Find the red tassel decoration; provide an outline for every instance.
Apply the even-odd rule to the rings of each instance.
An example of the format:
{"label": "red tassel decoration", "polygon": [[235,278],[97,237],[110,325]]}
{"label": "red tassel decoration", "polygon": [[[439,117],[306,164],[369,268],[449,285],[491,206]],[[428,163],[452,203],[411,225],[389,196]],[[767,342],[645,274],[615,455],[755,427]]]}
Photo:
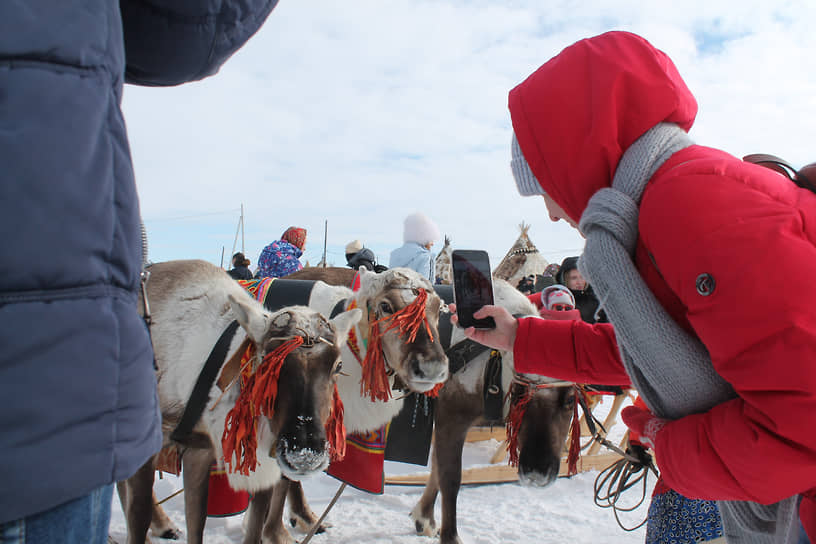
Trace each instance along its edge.
{"label": "red tassel decoration", "polygon": [[412,343],[415,339],[420,326],[424,324],[432,343],[434,340],[426,315],[426,303],[428,295],[426,290],[420,289],[416,299],[409,305],[391,316],[392,322],[386,330],[390,330],[394,328],[398,328],[401,335],[406,336],[406,343]]}
{"label": "red tassel decoration", "polygon": [[[241,391],[235,404],[227,416],[222,437],[222,447],[225,461],[231,472],[237,472],[246,475],[257,466],[257,431],[256,418],[261,415],[272,417],[274,413],[274,404],[281,367],[286,357],[304,341],[302,337],[295,337],[279,346],[264,357],[262,363],[255,372],[249,365],[242,375]],[[233,454],[236,462],[233,467]]]}
{"label": "red tassel decoration", "polygon": [[265,356],[263,362],[255,372],[255,382],[251,392],[251,400],[256,409],[256,415],[264,415],[271,418],[274,413],[274,405],[277,395],[279,378],[283,363],[288,355],[295,349],[304,343],[304,337],[296,336],[282,344]]}
{"label": "red tassel decoration", "polygon": [[518,442],[520,429],[527,406],[532,398],[531,390],[527,390],[523,395],[514,402],[511,406],[506,423],[506,434],[508,446],[509,458],[509,466],[518,466],[519,460],[519,446]]}
{"label": "red tassel decoration", "polygon": [[[252,413],[248,397],[241,395],[235,405],[227,415],[224,432],[222,436],[222,446],[225,462],[229,468],[230,472],[238,472],[245,475],[249,474],[250,469],[254,469],[257,463],[256,453],[257,445],[255,418]],[[233,467],[233,457],[237,460]]]}
{"label": "red tassel decoration", "polygon": [[390,316],[371,322],[369,329],[369,341],[365,357],[362,364],[361,394],[375,400],[387,401],[391,396],[391,391],[382,350],[380,323],[387,323],[386,332],[397,327],[401,336],[405,336],[405,343],[414,342],[420,326],[424,325],[432,342],[434,339],[426,315],[426,303],[428,295],[426,290],[421,289],[413,302],[404,308]]}
{"label": "red tassel decoration", "polygon": [[436,398],[438,397],[441,390],[444,386],[446,382],[442,382],[437,384],[434,388],[424,393],[424,395],[430,398]]}
{"label": "red tassel decoration", "polygon": [[567,460],[568,469],[567,476],[571,476],[577,474],[577,465],[580,455],[581,448],[580,439],[581,435],[580,426],[580,421],[578,409],[579,404],[578,399],[578,395],[583,394],[576,388],[575,393],[574,412],[570,432],[570,446]]}
{"label": "red tassel decoration", "polygon": [[382,351],[381,335],[378,321],[371,322],[369,330],[369,340],[365,357],[362,363],[362,376],[360,384],[362,397],[368,396],[374,401],[378,400],[385,401],[391,399],[391,390],[390,385],[385,367],[384,357]]}
{"label": "red tassel decoration", "polygon": [[342,460],[345,455],[346,447],[346,430],[344,424],[344,407],[338,390],[336,382],[334,387],[332,408],[328,419],[325,426],[330,449],[331,461],[337,461]]}

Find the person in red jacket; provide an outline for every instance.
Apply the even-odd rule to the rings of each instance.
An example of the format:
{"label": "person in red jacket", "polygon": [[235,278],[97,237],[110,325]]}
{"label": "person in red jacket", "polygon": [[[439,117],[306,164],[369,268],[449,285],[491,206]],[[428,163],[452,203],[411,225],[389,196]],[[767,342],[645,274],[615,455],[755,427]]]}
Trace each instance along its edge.
{"label": "person in red jacket", "polygon": [[537,308],[541,317],[546,319],[567,320],[580,320],[581,316],[580,312],[576,307],[576,302],[573,293],[565,285],[555,284],[545,288],[542,292],[527,295],[527,297]]}
{"label": "person in red jacket", "polygon": [[[696,117],[697,103],[670,59],[640,36],[624,32],[610,32],[572,44],[542,66],[509,93],[513,133],[511,167],[521,195],[542,195],[552,221],[565,220],[587,239],[578,267],[593,287],[611,324],[514,318],[500,307],[486,306],[475,317],[494,317],[495,330],[465,330],[468,337],[498,349],[513,349],[516,370],[584,383],[601,383],[635,387],[649,410],[629,407],[622,412],[623,421],[652,447],[665,484],[687,498],[717,500],[728,542],[795,542],[800,518],[811,540],[816,538],[816,435],[811,430],[816,405],[816,320],[812,319],[816,293],[816,214],[816,196],[773,171],[691,141],[687,133]],[[783,261],[793,289],[783,290],[755,280]]]}

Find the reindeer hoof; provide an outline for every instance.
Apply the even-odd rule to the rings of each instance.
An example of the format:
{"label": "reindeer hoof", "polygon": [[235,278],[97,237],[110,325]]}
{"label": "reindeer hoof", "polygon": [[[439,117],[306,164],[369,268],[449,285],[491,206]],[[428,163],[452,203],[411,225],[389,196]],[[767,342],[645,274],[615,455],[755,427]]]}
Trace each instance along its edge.
{"label": "reindeer hoof", "polygon": [[417,535],[422,536],[428,536],[433,537],[438,536],[439,532],[436,528],[434,519],[426,517],[420,513],[418,505],[412,511],[409,516],[414,522]]}
{"label": "reindeer hoof", "polygon": [[[296,528],[304,533],[308,533],[311,529],[313,524],[317,521],[317,516],[314,517],[313,521],[297,515],[290,515],[289,522],[292,528]],[[332,526],[330,523],[323,521],[316,531],[316,534],[322,534],[329,528]]]}
{"label": "reindeer hoof", "polygon": [[173,528],[169,528],[159,535],[158,534],[158,538],[170,540],[179,540],[181,537],[181,531]]}

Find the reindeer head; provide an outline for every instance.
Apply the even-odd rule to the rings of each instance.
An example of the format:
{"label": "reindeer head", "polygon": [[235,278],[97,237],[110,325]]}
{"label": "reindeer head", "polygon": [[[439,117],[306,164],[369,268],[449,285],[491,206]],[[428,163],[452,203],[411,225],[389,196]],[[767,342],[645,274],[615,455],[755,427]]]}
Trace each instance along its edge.
{"label": "reindeer head", "polygon": [[[243,376],[244,390],[227,418],[223,443],[225,457],[228,463],[235,461],[239,470],[250,470],[254,467],[253,458],[256,454],[275,457],[282,472],[291,479],[298,479],[327,468],[331,456],[342,452],[331,450],[330,441],[335,449],[342,449],[345,445],[342,427],[342,405],[336,392],[336,378],[341,370],[340,349],[347,339],[349,330],[362,316],[360,309],[347,311],[328,321],[314,310],[301,306],[291,306],[271,314],[245,301],[230,297],[230,303],[238,321],[245,329],[257,349]],[[266,425],[257,425],[270,436],[253,437],[255,418],[261,418]]]}
{"label": "reindeer head", "polygon": [[517,464],[520,482],[524,485],[543,486],[550,485],[558,476],[566,439],[574,413],[575,403],[575,392],[573,387],[547,377],[523,374],[515,376],[510,388],[510,413],[507,424],[509,435],[516,434],[509,439],[511,464]]}
{"label": "reindeer head", "polygon": [[[566,439],[574,413],[575,401],[574,388],[565,383],[548,377],[528,374],[513,374],[513,352],[502,352],[503,374],[507,376],[505,388],[509,393],[509,413],[507,417],[508,440],[511,464],[518,464],[520,482],[526,485],[547,486],[557,478]],[[494,278],[495,301],[515,316],[537,316],[538,312],[526,297],[507,281]]]}
{"label": "reindeer head", "polygon": [[[364,367],[377,356],[381,358],[381,372],[389,376],[393,374],[408,389],[414,392],[426,392],[448,379],[448,360],[440,341],[438,330],[438,323],[441,301],[428,280],[414,271],[406,268],[394,268],[379,274],[365,273],[361,276],[361,286],[355,299],[358,307],[365,310],[361,326],[367,333],[368,347]],[[364,380],[367,369],[363,368]]]}

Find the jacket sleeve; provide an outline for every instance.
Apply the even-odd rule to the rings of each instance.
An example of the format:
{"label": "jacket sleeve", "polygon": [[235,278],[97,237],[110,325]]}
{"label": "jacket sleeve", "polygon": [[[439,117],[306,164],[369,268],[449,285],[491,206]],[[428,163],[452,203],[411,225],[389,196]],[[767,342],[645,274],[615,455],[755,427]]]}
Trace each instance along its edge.
{"label": "jacket sleeve", "polygon": [[630,386],[630,381],[622,365],[615,338],[613,327],[608,324],[589,324],[582,321],[557,321],[531,317],[519,319],[514,349],[514,367],[517,372],[545,375],[550,377],[582,383],[597,383],[607,385]]}
{"label": "jacket sleeve", "polygon": [[216,73],[222,64],[257,32],[279,0],[225,0],[217,2],[202,0],[119,0],[124,34],[126,61],[126,82],[149,86],[171,86],[202,79]]}
{"label": "jacket sleeve", "polygon": [[[686,306],[689,322],[709,352],[715,370],[734,387],[737,397],[702,413],[687,416],[667,424],[658,435],[655,452],[665,483],[690,498],[754,501],[767,504],[816,487],[816,433],[812,432],[816,403],[816,322],[814,318],[816,257],[816,232],[807,220],[816,216],[816,197],[778,177],[763,185],[753,181],[758,176],[726,178],[721,165],[717,177],[701,176],[684,178],[682,187],[651,196],[672,203],[641,217],[641,225],[688,225],[683,229],[654,229],[648,244],[667,282]],[[708,279],[708,289],[698,288],[700,277]]]}

